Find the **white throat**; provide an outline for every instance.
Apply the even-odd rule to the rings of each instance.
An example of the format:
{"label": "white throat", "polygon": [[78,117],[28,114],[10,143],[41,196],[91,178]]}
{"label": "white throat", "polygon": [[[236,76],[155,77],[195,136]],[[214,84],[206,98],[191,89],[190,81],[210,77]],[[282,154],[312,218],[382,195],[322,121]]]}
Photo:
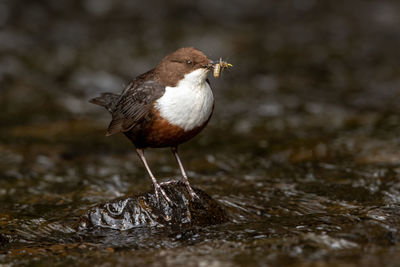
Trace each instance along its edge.
{"label": "white throat", "polygon": [[185,75],[183,79],[174,87],[166,87],[164,95],[156,101],[155,107],[159,110],[161,116],[166,119],[172,124],[176,125],[182,128],[186,131],[188,131],[200,126],[208,120],[212,112],[214,101],[213,95],[210,87],[206,80],[208,70],[204,69],[198,69]]}

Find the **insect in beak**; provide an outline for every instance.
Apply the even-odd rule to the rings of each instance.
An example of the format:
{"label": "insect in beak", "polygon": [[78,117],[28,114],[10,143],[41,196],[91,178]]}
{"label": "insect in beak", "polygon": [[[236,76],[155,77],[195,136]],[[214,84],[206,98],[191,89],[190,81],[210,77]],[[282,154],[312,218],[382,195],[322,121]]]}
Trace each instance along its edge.
{"label": "insect in beak", "polygon": [[221,58],[220,59],[219,61],[211,61],[211,63],[214,69],[213,74],[213,75],[215,78],[219,78],[221,71],[228,68],[233,67],[233,65],[224,61],[223,62]]}

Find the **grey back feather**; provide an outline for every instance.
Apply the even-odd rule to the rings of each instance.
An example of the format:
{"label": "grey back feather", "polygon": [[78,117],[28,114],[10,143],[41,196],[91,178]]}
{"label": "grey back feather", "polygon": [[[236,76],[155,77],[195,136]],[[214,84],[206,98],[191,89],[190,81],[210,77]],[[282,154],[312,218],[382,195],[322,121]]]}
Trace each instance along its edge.
{"label": "grey back feather", "polygon": [[120,97],[120,95],[112,93],[102,93],[100,96],[89,100],[89,102],[105,107],[111,114],[117,102]]}
{"label": "grey back feather", "polygon": [[123,93],[112,108],[112,120],[108,128],[106,135],[112,135],[119,132],[124,132],[128,131],[143,120],[144,117],[152,110],[154,102],[163,95],[165,91],[165,87],[154,81],[147,81],[143,82],[132,82],[123,92]]}

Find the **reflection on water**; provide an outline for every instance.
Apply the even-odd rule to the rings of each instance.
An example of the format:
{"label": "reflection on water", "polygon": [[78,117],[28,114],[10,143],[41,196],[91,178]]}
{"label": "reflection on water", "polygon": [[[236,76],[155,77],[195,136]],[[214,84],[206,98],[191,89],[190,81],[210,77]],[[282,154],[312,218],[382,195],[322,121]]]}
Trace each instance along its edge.
{"label": "reflection on water", "polygon": [[[400,7],[396,1],[352,1],[342,5],[332,1],[298,1],[291,3],[268,1],[221,4],[211,1],[183,5],[158,3],[162,8],[153,8],[154,3],[95,1],[49,1],[28,3],[11,1],[0,4],[0,255],[0,263],[55,265],[77,264],[170,265],[250,265],[349,264],[366,266],[395,265],[399,262],[400,188],[400,119],[398,65],[399,52],[398,11]],[[108,118],[103,111],[87,103],[87,99],[101,91],[120,91],[130,78],[150,68],[167,53],[185,45],[196,45],[212,58],[222,57],[236,66],[217,80],[211,79],[216,94],[216,109],[210,124],[200,136],[182,147],[182,157],[192,184],[208,193],[224,207],[231,219],[227,223],[204,227],[187,227],[177,230],[166,227],[136,228],[121,232],[109,229],[76,230],[80,217],[90,206],[119,197],[148,191],[151,185],[129,142],[122,137],[104,138]],[[148,152],[148,160],[160,180],[180,177],[177,167],[168,150],[154,150]]]}

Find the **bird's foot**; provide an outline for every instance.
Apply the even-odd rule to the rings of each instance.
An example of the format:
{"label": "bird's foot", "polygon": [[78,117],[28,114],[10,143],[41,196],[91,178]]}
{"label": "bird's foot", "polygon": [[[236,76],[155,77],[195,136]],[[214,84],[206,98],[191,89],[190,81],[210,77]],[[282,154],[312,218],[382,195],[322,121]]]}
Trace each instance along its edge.
{"label": "bird's foot", "polygon": [[161,194],[166,201],[167,201],[169,205],[173,205],[173,203],[170,198],[169,198],[164,190],[163,190],[159,184],[156,184],[154,185],[155,195],[158,203],[160,203],[160,199],[159,194],[160,192]]}
{"label": "bird's foot", "polygon": [[188,191],[192,201],[199,200],[200,198],[194,191],[191,187],[189,183],[185,183],[185,185]]}

